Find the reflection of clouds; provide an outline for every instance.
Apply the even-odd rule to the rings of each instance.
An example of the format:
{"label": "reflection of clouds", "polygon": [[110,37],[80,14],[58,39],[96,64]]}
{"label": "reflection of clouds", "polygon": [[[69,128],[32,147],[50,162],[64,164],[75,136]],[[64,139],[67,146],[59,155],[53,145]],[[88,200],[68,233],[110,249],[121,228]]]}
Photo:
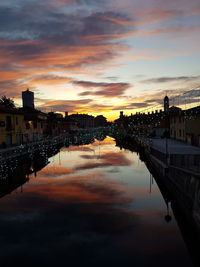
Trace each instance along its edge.
{"label": "reflection of clouds", "polygon": [[[164,223],[164,212],[155,209],[155,204],[152,208],[147,203],[150,199],[145,199],[148,193],[148,188],[131,184],[126,178],[121,181],[113,173],[113,178],[108,177],[103,170],[90,170],[84,174],[73,169],[50,165],[38,173],[37,178],[31,178],[29,184],[25,185],[23,194],[12,194],[0,200],[0,226],[3,230],[0,234],[1,255],[0,256],[1,264],[11,265],[12,259],[20,261],[29,262],[35,266],[61,266],[65,265],[74,266],[108,266],[154,266],[156,257],[157,266],[169,266],[173,256],[177,257],[177,253],[181,252],[178,262],[180,266],[190,266],[183,256],[182,242],[172,226]],[[93,153],[86,153],[91,146],[73,147],[80,153],[69,153],[67,158],[74,154],[83,165],[95,161],[101,165],[110,166],[112,171],[120,166],[125,166],[125,169],[132,163],[124,152],[117,152],[105,151],[98,156]],[[170,255],[169,261],[165,261],[166,255]],[[137,173],[134,174],[132,178],[136,178]],[[124,176],[126,171],[119,174]],[[162,257],[157,257],[158,252]],[[182,260],[187,265],[182,264]]]}
{"label": "reflection of clouds", "polygon": [[113,138],[107,137],[102,141],[97,141],[97,140],[93,143],[90,145],[94,147],[99,146],[103,146],[108,145],[115,144],[115,142]]}
{"label": "reflection of clouds", "polygon": [[62,151],[78,151],[82,152],[83,151],[88,152],[92,152],[95,150],[88,146],[83,145],[85,146],[70,146],[66,148],[62,148]]}
{"label": "reflection of clouds", "polygon": [[[155,258],[158,253],[163,256],[158,258],[158,266],[169,266],[170,258],[174,255],[176,256],[179,250],[184,251],[179,240],[174,232],[173,227],[160,222],[163,216],[162,212],[155,210],[148,211],[144,210],[140,212],[126,209],[126,205],[133,201],[132,195],[128,197],[122,183],[116,180],[111,180],[99,172],[88,175],[74,176],[65,179],[51,180],[51,184],[46,184],[42,180],[39,175],[38,179],[30,180],[31,184],[27,185],[24,193],[19,196],[13,195],[12,199],[3,199],[0,203],[0,226],[2,230],[0,239],[1,251],[0,259],[2,264],[5,262],[10,263],[12,259],[11,255],[15,255],[14,259],[20,259],[23,252],[23,261],[30,261],[36,265],[40,266],[43,261],[50,266],[60,265],[61,266],[65,263],[75,266],[75,262],[79,266],[96,266],[95,262],[107,265],[108,262],[117,266],[132,266],[136,263],[139,263],[134,266],[149,266],[149,262],[155,264]],[[166,265],[163,261],[164,254],[170,255],[169,260]],[[98,178],[94,181],[92,179],[93,176]],[[144,260],[146,256],[149,260]],[[152,215],[154,219],[152,223]]]}
{"label": "reflection of clouds", "polygon": [[53,166],[45,168],[40,171],[40,176],[45,177],[55,177],[64,175],[73,173],[74,171],[72,169],[59,166]]}
{"label": "reflection of clouds", "polygon": [[[76,166],[75,169],[79,170],[84,169],[90,169],[102,167],[117,166],[128,166],[132,164],[132,161],[131,161],[125,157],[124,153],[118,152],[105,152],[99,156],[93,155],[83,155],[81,156],[82,158],[90,160],[89,162],[84,163]],[[91,160],[98,160],[94,162],[92,162]]]}
{"label": "reflection of clouds", "polygon": [[[32,185],[37,186],[37,193],[49,197],[58,201],[63,201],[64,199],[72,203],[116,203],[127,202],[130,198],[122,194],[125,189],[124,187],[124,183],[119,181],[115,180],[110,181],[103,173],[99,172],[95,172],[87,175],[74,175],[63,177],[59,179],[52,180],[51,178],[43,180],[43,174],[39,175],[38,179],[31,180]],[[26,192],[28,193],[29,189],[27,187]],[[46,187],[50,184],[51,186]],[[116,199],[116,194],[118,196]]]}
{"label": "reflection of clouds", "polygon": [[[12,201],[12,209],[7,200],[0,204],[0,219],[3,215],[5,220],[0,220],[0,225],[4,231],[1,235],[0,244],[3,248],[0,256],[1,262],[8,259],[5,255],[9,254],[12,255],[22,250],[23,252],[23,260],[28,259],[35,263],[41,263],[41,259],[45,259],[45,263],[54,264],[64,262],[71,262],[80,264],[89,263],[92,258],[87,255],[92,255],[96,260],[99,256],[99,250],[103,248],[106,253],[109,253],[113,246],[112,236],[123,233],[132,227],[132,222],[137,223],[137,218],[118,207],[118,204],[123,204],[132,200],[124,196],[119,188],[114,184],[104,183],[108,179],[102,175],[101,182],[96,181],[96,185],[85,183],[91,181],[85,176],[76,180],[72,180],[56,182],[51,186],[43,184],[35,186],[27,186],[26,192],[19,197],[14,197]],[[10,220],[10,213],[16,218],[20,218],[20,222],[17,220]],[[6,245],[2,242],[5,238],[7,240]],[[31,219],[27,223],[28,216]],[[44,254],[44,250],[49,252]]]}

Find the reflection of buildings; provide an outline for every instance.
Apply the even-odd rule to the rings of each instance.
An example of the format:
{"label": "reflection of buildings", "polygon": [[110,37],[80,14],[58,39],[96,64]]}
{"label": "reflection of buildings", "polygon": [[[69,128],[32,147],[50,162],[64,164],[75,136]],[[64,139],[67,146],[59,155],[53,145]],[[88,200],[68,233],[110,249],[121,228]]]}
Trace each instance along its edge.
{"label": "reflection of buildings", "polygon": [[[0,198],[10,193],[17,188],[21,186],[29,180],[29,175],[34,173],[37,177],[37,172],[44,168],[49,163],[48,158],[51,157],[59,152],[62,145],[52,145],[52,146],[42,150],[38,149],[33,154],[29,154],[25,157],[18,157],[17,160],[11,160],[8,162],[1,163],[0,168]],[[107,136],[103,133],[98,132],[91,134],[86,133],[86,134],[71,135],[71,138],[66,142],[65,146],[74,145],[83,145],[90,144],[94,142],[96,137],[98,137],[102,140]]]}
{"label": "reflection of buildings", "polygon": [[[34,173],[36,177],[38,171],[42,169],[49,163],[48,158],[58,153],[60,148],[60,146],[56,146],[51,148],[44,152],[42,151],[38,151],[34,154],[32,156],[28,155],[27,156],[26,158],[22,157],[17,159],[18,164],[17,162],[15,161],[5,162],[3,166],[1,164],[0,169],[0,198],[10,193],[27,182],[29,179],[29,175]],[[11,168],[10,166],[9,168],[9,164],[13,167]],[[16,163],[18,165],[14,166]]]}
{"label": "reflection of buildings", "polygon": [[[171,205],[173,212],[186,244],[194,262],[194,266],[200,266],[199,244],[200,240],[200,171],[200,161],[195,162],[198,166],[195,167],[199,170],[196,174],[194,169],[184,167],[184,170],[179,164],[177,165],[175,164],[167,169],[165,169],[165,165],[160,162],[160,164],[149,154],[144,152],[136,143],[130,144],[123,140],[116,140],[116,144],[121,148],[130,149],[131,151],[140,152],[140,159],[144,161],[148,169],[153,176],[166,203],[167,208],[165,217],[164,218],[168,223],[171,219],[169,212],[169,202]],[[151,179],[150,181],[150,188],[151,186]]]}

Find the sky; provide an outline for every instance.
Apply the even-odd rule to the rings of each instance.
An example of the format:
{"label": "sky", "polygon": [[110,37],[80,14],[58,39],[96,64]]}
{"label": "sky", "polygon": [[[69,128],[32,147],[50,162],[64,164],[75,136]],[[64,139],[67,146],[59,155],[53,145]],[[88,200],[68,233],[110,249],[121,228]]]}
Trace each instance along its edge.
{"label": "sky", "polygon": [[8,0],[0,2],[0,96],[6,95],[8,97],[13,98],[17,105],[22,105],[21,98],[21,92],[29,87],[35,94],[35,106],[39,109],[46,111],[77,113],[85,113],[95,115],[103,114],[110,120],[116,119],[122,109],[126,115],[140,111],[151,111],[162,104],[162,100],[166,94],[170,97],[170,105],[180,105],[184,108],[200,104],[200,0],[171,0],[167,1],[161,0],[71,0]]}

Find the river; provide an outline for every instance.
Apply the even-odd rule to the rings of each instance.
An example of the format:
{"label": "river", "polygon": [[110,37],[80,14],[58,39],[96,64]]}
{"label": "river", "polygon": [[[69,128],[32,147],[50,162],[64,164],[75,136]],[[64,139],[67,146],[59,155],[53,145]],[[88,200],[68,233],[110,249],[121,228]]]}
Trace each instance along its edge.
{"label": "river", "polygon": [[64,147],[58,153],[48,159],[48,164],[38,172],[30,174],[28,181],[24,180],[23,185],[16,188],[9,194],[2,195],[0,202],[0,244],[1,248],[0,259],[2,266],[17,264],[31,266],[131,266],[163,266],[194,266],[170,205],[168,209],[165,201],[154,179],[137,153],[124,149],[120,149],[112,138],[107,137],[101,141],[95,140],[92,144]]}

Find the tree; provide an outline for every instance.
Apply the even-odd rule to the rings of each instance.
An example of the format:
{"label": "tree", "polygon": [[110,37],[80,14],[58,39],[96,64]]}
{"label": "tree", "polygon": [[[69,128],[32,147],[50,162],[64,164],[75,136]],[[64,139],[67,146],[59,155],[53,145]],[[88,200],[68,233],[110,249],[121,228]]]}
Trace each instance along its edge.
{"label": "tree", "polygon": [[1,105],[7,108],[11,109],[16,108],[14,101],[10,98],[5,97],[7,96],[2,96],[0,99],[0,105]]}

